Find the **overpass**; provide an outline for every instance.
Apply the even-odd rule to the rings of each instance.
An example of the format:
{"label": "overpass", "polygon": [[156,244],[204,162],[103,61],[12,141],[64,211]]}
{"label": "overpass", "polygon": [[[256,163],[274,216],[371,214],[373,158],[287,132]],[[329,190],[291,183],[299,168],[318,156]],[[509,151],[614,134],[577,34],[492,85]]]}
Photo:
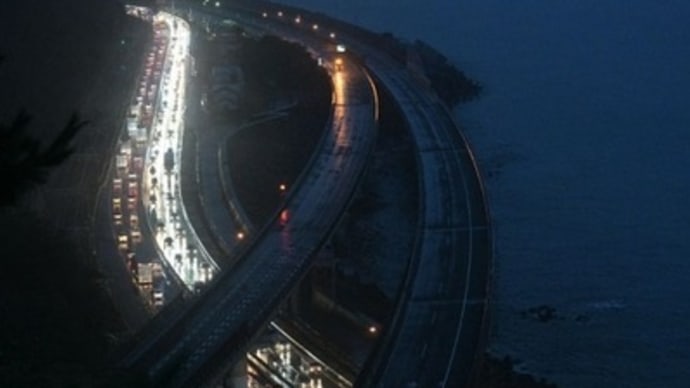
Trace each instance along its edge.
{"label": "overpass", "polygon": [[411,76],[397,65],[371,52],[367,64],[380,83],[394,96],[408,122],[416,144],[416,157],[420,167],[422,200],[417,242],[394,318],[383,341],[368,367],[358,380],[358,385],[441,387],[466,385],[470,377],[482,334],[484,316],[487,305],[487,282],[491,253],[490,225],[482,186],[470,148],[458,130],[445,106],[428,90],[417,88]]}
{"label": "overpass", "polygon": [[193,304],[169,318],[171,324],[154,332],[142,340],[122,361],[121,365],[140,371],[156,386],[198,386],[217,373],[222,361],[240,357],[253,334],[267,323],[276,307],[306,272],[314,255],[325,240],[348,204],[363,172],[376,136],[376,95],[371,80],[365,70],[346,58],[339,70],[332,73],[334,92],[331,118],[325,134],[307,170],[289,196],[284,207],[268,226],[261,230],[256,240],[231,271],[221,273]]}
{"label": "overpass", "polygon": [[[483,338],[491,255],[491,232],[483,187],[471,150],[446,108],[431,91],[417,83],[404,67],[367,42],[338,29],[338,39],[364,59],[367,68],[377,80],[396,100],[416,143],[416,156],[419,167],[421,200],[418,237],[393,319],[383,334],[381,342],[357,382],[357,386],[460,386],[468,381]],[[365,161],[372,140],[359,143],[364,132],[348,130],[344,147],[339,146],[338,135],[324,141],[311,171],[285,209],[294,216],[283,226],[277,218],[261,235],[235,271],[220,276],[212,287],[167,330],[143,343],[129,358],[130,364],[145,371],[156,384],[168,386],[199,385],[217,373],[221,359],[230,354],[236,359],[257,329],[270,317],[272,309],[308,268],[309,260],[326,237],[346,205]],[[298,31],[290,34],[305,34],[304,28],[289,26],[298,16],[302,26],[308,21],[321,26],[343,25],[321,15],[312,15],[305,11],[261,2],[234,2],[230,14],[222,6],[211,10],[252,26],[269,25],[280,30]],[[365,98],[357,98],[334,104],[333,123],[344,118],[343,108],[372,111]],[[344,74],[356,74],[358,67],[348,62]],[[347,169],[360,171],[348,177],[341,176]],[[372,125],[361,123],[350,128]]]}

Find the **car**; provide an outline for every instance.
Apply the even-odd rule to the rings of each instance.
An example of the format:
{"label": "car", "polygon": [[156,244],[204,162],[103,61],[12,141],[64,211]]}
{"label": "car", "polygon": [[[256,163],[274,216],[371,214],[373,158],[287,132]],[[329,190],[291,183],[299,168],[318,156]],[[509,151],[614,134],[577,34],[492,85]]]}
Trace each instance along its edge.
{"label": "car", "polygon": [[131,180],[128,184],[128,196],[134,198],[136,198],[138,195],[138,186],[137,182],[133,182]]}
{"label": "car", "polygon": [[286,226],[286,225],[290,219],[290,211],[287,209],[283,209],[280,213],[279,219],[279,223],[278,224],[281,229]]}
{"label": "car", "polygon": [[113,198],[113,218],[116,225],[121,225],[122,223],[122,219],[123,215],[122,214],[121,199],[119,198]]}
{"label": "car", "polygon": [[139,156],[135,156],[134,158],[133,156],[133,167],[135,171],[140,172],[143,170],[144,162],[143,157]]}
{"label": "car", "polygon": [[135,214],[131,214],[130,217],[130,228],[135,230],[139,229],[139,220],[137,215]]}
{"label": "car", "polygon": [[319,363],[315,362],[311,362],[313,363],[310,363],[308,369],[308,373],[313,374],[317,374],[317,375],[321,373],[323,368],[322,367]]}
{"label": "car", "polygon": [[122,179],[118,178],[114,178],[113,181],[113,196],[121,196],[122,194]]}
{"label": "car", "polygon": [[153,304],[156,307],[162,307],[164,304],[164,294],[162,291],[158,290],[154,290],[152,294]]}
{"label": "car", "polygon": [[140,230],[136,229],[132,229],[130,232],[132,244],[136,244],[141,243],[142,239],[141,233]]}
{"label": "car", "polygon": [[154,278],[157,278],[165,276],[164,275],[163,268],[160,262],[153,262],[152,265],[152,273]]}
{"label": "car", "polygon": [[130,197],[127,199],[128,205],[128,211],[133,212],[135,212],[137,209],[137,202],[136,198]]}
{"label": "car", "polygon": [[121,198],[120,198],[117,197],[112,199],[113,207],[113,212],[121,213]]}
{"label": "car", "polygon": [[126,251],[129,249],[129,245],[128,236],[124,234],[119,234],[117,238],[118,248],[118,249],[122,251]]}

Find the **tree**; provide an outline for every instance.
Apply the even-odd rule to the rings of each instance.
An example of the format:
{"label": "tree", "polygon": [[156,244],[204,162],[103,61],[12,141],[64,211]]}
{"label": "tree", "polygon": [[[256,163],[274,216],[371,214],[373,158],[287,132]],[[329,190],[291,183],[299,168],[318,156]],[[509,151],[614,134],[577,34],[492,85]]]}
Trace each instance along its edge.
{"label": "tree", "polygon": [[[42,149],[41,141],[27,132],[31,117],[27,112],[21,110],[9,125],[0,122],[0,180],[3,188],[0,192],[0,207],[15,204],[20,197],[38,185],[44,183],[50,170],[65,161],[74,151],[69,145],[78,132],[88,122],[80,120],[77,114],[73,113],[68,122],[55,139],[46,149]],[[4,60],[4,56],[0,55],[0,66]]]}
{"label": "tree", "polygon": [[40,140],[27,132],[32,117],[22,109],[9,125],[0,122],[0,180],[3,188],[0,192],[0,207],[14,204],[23,195],[46,181],[49,171],[66,160],[74,151],[70,144],[78,132],[88,122],[80,120],[77,114],[73,113],[67,123],[49,146],[44,148]]}

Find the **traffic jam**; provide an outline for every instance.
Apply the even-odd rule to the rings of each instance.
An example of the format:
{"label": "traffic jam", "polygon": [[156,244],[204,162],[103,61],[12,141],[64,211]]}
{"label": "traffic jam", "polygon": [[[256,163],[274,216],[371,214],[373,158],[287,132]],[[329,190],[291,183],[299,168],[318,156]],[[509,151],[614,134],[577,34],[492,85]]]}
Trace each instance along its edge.
{"label": "traffic jam", "polygon": [[184,125],[185,84],[187,75],[190,32],[187,23],[171,14],[163,13],[152,14],[147,9],[130,6],[128,13],[151,22],[153,26],[153,40],[151,49],[146,55],[135,93],[128,110],[125,126],[118,143],[112,180],[112,217],[117,247],[144,299],[156,311],[169,299],[169,279],[183,285],[187,290],[198,290],[217,273],[218,268],[200,243],[186,215],[180,192],[180,158]]}

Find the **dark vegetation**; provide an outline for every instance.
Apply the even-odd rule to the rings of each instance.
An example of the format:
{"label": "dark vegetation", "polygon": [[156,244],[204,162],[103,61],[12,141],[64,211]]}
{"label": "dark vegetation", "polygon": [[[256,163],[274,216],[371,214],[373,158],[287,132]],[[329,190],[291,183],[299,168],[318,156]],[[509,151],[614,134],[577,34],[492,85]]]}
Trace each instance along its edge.
{"label": "dark vegetation", "polygon": [[354,38],[367,42],[390,56],[399,62],[404,64],[408,62],[410,55],[420,55],[424,74],[429,80],[433,89],[449,107],[453,107],[459,103],[466,102],[478,97],[481,92],[481,85],[467,76],[438,51],[422,41],[406,42],[388,32],[377,33],[353,24],[333,18],[321,13],[314,13],[304,10],[293,8],[291,12],[302,15],[305,19],[315,14],[321,20],[325,20],[327,25],[333,26],[336,30],[343,31]]}
{"label": "dark vegetation", "polygon": [[383,33],[373,38],[382,49],[401,63],[407,63],[411,60],[419,59],[422,73],[428,78],[431,87],[449,107],[453,107],[460,103],[470,101],[480,95],[481,87],[478,82],[470,78],[453,64],[441,53],[426,43],[417,40],[412,43],[405,42],[389,33]]}
{"label": "dark vegetation", "polygon": [[452,107],[460,103],[469,101],[479,96],[481,91],[481,87],[476,81],[471,79],[455,66],[442,54],[424,42],[419,41],[415,41],[412,47],[418,54],[421,59],[426,75],[429,77],[432,87],[443,101],[448,105]]}
{"label": "dark vegetation", "polygon": [[[110,298],[105,278],[98,270],[90,250],[87,224],[95,199],[99,174],[106,166],[107,158],[85,164],[81,152],[108,154],[117,127],[109,126],[110,120],[119,119],[119,92],[95,88],[103,82],[130,82],[132,71],[141,58],[133,53],[141,52],[146,31],[143,26],[127,18],[115,2],[97,5],[87,0],[67,0],[56,3],[40,3],[11,0],[0,4],[0,45],[5,52],[0,74],[0,240],[2,265],[0,271],[0,387],[82,387],[121,386],[106,368],[105,356],[125,327]],[[102,103],[114,100],[118,101],[113,107]],[[62,212],[71,203],[73,212]],[[75,109],[83,114],[71,114]]]}
{"label": "dark vegetation", "polygon": [[0,369],[0,387],[24,387],[93,386],[96,382],[103,359],[116,333],[122,330],[121,323],[104,288],[104,279],[84,258],[76,246],[50,232],[39,215],[14,209],[5,209],[0,217],[2,228],[3,265],[0,274]]}
{"label": "dark vegetation", "polygon": [[266,110],[275,99],[297,101],[301,107],[317,104],[320,109],[328,105],[331,90],[330,79],[325,71],[317,66],[316,62],[303,47],[295,43],[288,42],[274,36],[264,36],[258,39],[246,38],[240,54],[240,65],[244,71],[246,79],[246,117],[257,114]]}
{"label": "dark vegetation", "polygon": [[50,169],[59,165],[67,159],[74,151],[70,144],[77,133],[86,123],[80,120],[75,112],[68,122],[49,146],[44,147],[40,139],[28,133],[31,116],[24,111],[20,111],[15,118],[9,125],[0,123],[0,180],[3,184],[3,189],[0,193],[0,206],[16,204],[19,198],[40,184],[45,183]]}
{"label": "dark vegetation", "polygon": [[248,126],[229,139],[227,147],[232,184],[240,201],[254,225],[263,225],[276,210],[283,199],[279,184],[285,184],[290,188],[306,165],[323,133],[329,115],[331,86],[329,77],[323,69],[319,68],[303,47],[272,37],[263,37],[255,41],[247,38],[242,50],[240,64],[245,73],[248,93],[246,119],[250,121],[263,118],[254,115],[264,112],[275,100],[287,104],[291,108],[265,114],[261,123]]}
{"label": "dark vegetation", "polygon": [[479,372],[477,382],[473,386],[476,388],[557,388],[557,385],[549,382],[544,379],[538,379],[531,375],[519,372],[515,370],[516,361],[509,357],[505,357],[501,359],[487,354],[486,353]]}

